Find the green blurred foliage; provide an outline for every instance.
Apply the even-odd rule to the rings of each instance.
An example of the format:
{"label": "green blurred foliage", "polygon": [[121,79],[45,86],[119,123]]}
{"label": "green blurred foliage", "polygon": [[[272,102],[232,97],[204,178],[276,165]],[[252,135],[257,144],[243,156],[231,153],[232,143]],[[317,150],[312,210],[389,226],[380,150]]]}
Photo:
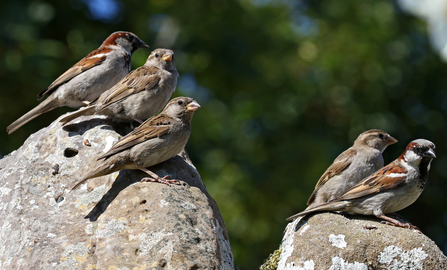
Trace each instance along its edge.
{"label": "green blurred foliage", "polygon": [[[0,104],[0,125],[4,128],[37,104],[36,95],[68,68],[100,44],[111,33],[118,30],[132,31],[154,48],[166,46],[175,50],[177,67],[181,76],[176,94],[195,97],[202,106],[193,119],[193,130],[187,149],[210,193],[217,202],[227,225],[236,265],[241,269],[256,269],[280,243],[287,217],[303,209],[316,181],[337,155],[350,146],[360,132],[373,128],[382,128],[400,141],[388,148],[384,155],[387,164],[400,155],[409,141],[418,138],[427,138],[437,145],[437,159],[433,162],[429,185],[417,202],[401,212],[446,251],[447,247],[446,222],[447,188],[446,143],[447,85],[446,66],[429,45],[425,24],[400,10],[394,1],[351,0],[341,1],[199,0],[181,1],[177,0],[129,1],[107,0],[38,0],[34,1],[8,0],[3,2],[0,11],[0,74],[2,85]],[[29,135],[46,126],[70,108],[62,108],[39,117],[12,134],[0,133],[0,152],[4,155],[18,148]],[[143,65],[150,50],[138,50],[132,58],[134,68]],[[102,17],[90,9],[96,3],[111,14]]]}

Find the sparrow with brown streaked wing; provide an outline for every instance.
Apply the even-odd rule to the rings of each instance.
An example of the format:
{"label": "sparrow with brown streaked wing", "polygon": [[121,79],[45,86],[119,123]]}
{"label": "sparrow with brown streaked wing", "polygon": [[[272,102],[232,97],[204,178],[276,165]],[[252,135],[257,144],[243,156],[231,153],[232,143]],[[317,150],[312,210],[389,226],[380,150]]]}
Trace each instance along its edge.
{"label": "sparrow with brown streaked wing", "polygon": [[82,59],[59,77],[45,90],[38,94],[39,100],[46,96],[48,97],[37,106],[8,126],[6,131],[10,134],[25,124],[41,114],[52,110],[58,107],[66,106],[74,108],[79,108],[85,106],[90,102],[98,98],[103,92],[111,87],[129,73],[131,57],[132,53],[139,48],[148,48],[149,46],[141,40],[134,34],[129,32],[115,32],[106,39],[99,48],[95,50]]}
{"label": "sparrow with brown streaked wing", "polygon": [[176,180],[167,180],[148,170],[147,167],[153,166],[162,162],[180,153],[185,146],[189,138],[191,127],[191,121],[193,114],[200,106],[194,99],[186,97],[179,97],[173,99],[169,102],[161,113],[147,120],[134,130],[116,143],[109,151],[97,158],[98,164],[94,171],[90,172],[71,189],[74,189],[80,185],[88,179],[105,175],[124,169],[138,169],[147,173],[151,177],[143,178],[142,181],[154,181],[166,184],[179,182]]}
{"label": "sparrow with brown streaked wing", "polygon": [[119,82],[110,89],[106,91],[94,102],[88,106],[82,108],[75,112],[69,114],[60,120],[62,123],[66,123],[82,115],[90,115],[97,114],[110,116],[119,120],[128,121],[136,120],[140,123],[157,113],[164,107],[175,90],[177,82],[179,76],[174,64],[174,51],[167,49],[157,49],[152,51],[145,64],[128,74]]}
{"label": "sparrow with brown streaked wing", "polygon": [[351,214],[374,215],[379,218],[386,220],[386,224],[402,227],[416,227],[408,223],[403,223],[386,215],[403,209],[415,202],[422,192],[428,179],[428,176],[432,159],[436,157],[435,152],[435,145],[430,141],[423,139],[418,139],[409,143],[401,156],[394,161],[360,182],[338,198],[327,203],[306,210],[290,217],[286,220],[292,220],[298,217],[317,212],[326,211],[338,211],[347,212]]}
{"label": "sparrow with brown streaked wing", "polygon": [[397,142],[397,140],[384,131],[377,129],[371,129],[360,134],[351,147],[338,156],[331,165],[324,173],[319,180],[314,190],[307,203],[309,205],[308,209],[318,205],[322,204],[339,197],[360,181],[383,167],[384,163],[382,153],[388,146]]}

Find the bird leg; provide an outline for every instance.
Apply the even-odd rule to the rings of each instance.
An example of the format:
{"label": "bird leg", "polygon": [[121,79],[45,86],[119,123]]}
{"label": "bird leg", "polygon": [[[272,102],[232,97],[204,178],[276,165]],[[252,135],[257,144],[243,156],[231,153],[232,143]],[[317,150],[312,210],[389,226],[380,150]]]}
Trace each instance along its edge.
{"label": "bird leg", "polygon": [[83,101],[81,102],[87,106],[91,104],[91,102],[87,101]]}
{"label": "bird leg", "polygon": [[404,223],[392,218],[385,215],[380,215],[376,217],[386,220],[381,222],[381,223],[394,226],[405,228],[409,228],[414,229],[418,231],[420,231],[418,227],[415,226],[408,222],[406,223]]}
{"label": "bird leg", "polygon": [[145,168],[140,167],[138,168],[152,177],[146,177],[142,179],[141,178],[141,182],[157,182],[165,184],[169,186],[171,185],[169,184],[177,184],[181,182],[177,180],[167,180],[169,177],[169,175],[166,175],[166,176],[162,178],[156,174],[149,170]]}
{"label": "bird leg", "polygon": [[402,216],[394,212],[393,213],[389,213],[388,216],[392,216],[396,219],[404,220],[406,219]]}

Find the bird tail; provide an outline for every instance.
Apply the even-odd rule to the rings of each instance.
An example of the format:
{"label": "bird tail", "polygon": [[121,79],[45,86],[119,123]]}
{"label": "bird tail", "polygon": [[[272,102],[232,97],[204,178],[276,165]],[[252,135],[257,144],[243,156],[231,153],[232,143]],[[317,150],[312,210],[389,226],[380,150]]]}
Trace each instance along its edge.
{"label": "bird tail", "polygon": [[61,123],[65,124],[81,116],[86,115],[91,115],[95,114],[96,110],[96,106],[92,105],[94,106],[91,106],[83,107],[76,111],[68,114],[68,115],[61,118],[60,121]]}
{"label": "bird tail", "polygon": [[291,221],[297,218],[298,217],[306,215],[317,212],[328,211],[345,211],[349,205],[350,203],[347,201],[336,201],[314,206],[310,206],[305,210],[290,217],[285,220],[290,221]]}
{"label": "bird tail", "polygon": [[34,108],[8,126],[7,129],[8,134],[10,134],[15,131],[22,126],[38,116],[44,113],[52,110],[60,106],[58,100],[50,97],[46,99]]}
{"label": "bird tail", "polygon": [[106,175],[117,171],[121,169],[120,166],[118,166],[112,162],[107,162],[109,161],[105,160],[101,162],[101,163],[95,170],[89,173],[85,176],[70,189],[74,190],[86,181],[92,178],[94,178]]}

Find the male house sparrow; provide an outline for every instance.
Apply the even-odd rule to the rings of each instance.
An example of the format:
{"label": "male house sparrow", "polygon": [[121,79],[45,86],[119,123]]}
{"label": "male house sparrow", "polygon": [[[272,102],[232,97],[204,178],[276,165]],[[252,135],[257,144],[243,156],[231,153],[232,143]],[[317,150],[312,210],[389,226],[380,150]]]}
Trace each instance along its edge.
{"label": "male house sparrow", "polygon": [[98,98],[100,94],[111,87],[129,73],[130,69],[130,62],[132,53],[139,48],[150,47],[134,34],[129,32],[115,32],[106,39],[99,48],[95,50],[82,59],[58,78],[45,90],[38,94],[39,100],[46,96],[48,97],[37,106],[14,122],[7,127],[7,132],[10,134],[28,122],[41,114],[62,106],[66,106],[74,108],[79,108]]}
{"label": "male house sparrow", "polygon": [[364,178],[370,175],[384,166],[384,162],[382,154],[388,145],[394,144],[398,141],[382,130],[373,129],[364,132],[360,134],[351,147],[339,155],[321,177],[307,203],[309,205],[308,209],[331,200],[336,199]]}
{"label": "male house sparrow", "polygon": [[398,211],[403,209],[415,202],[423,190],[427,180],[432,159],[436,157],[435,152],[435,145],[430,141],[423,139],[417,139],[408,144],[404,152],[399,158],[363,180],[345,193],[339,198],[289,217],[287,220],[292,220],[297,217],[320,211],[341,211],[353,214],[374,215],[379,218],[386,220],[388,224],[403,227],[415,227],[408,223],[403,223],[388,216],[386,214]]}
{"label": "male house sparrow", "polygon": [[191,127],[191,121],[193,114],[200,106],[194,99],[186,97],[179,97],[171,100],[166,106],[161,113],[147,120],[134,130],[116,143],[109,151],[97,158],[99,164],[94,171],[90,172],[79,182],[72,188],[73,190],[88,179],[105,175],[124,169],[138,169],[143,171],[151,176],[141,181],[151,181],[160,182],[166,184],[179,182],[175,180],[166,180],[160,177],[146,168],[160,163],[167,160],[179,153],[185,146],[189,138]]}
{"label": "male house sparrow", "polygon": [[63,124],[82,115],[88,115],[97,114],[108,115],[121,120],[130,121],[135,120],[141,123],[158,112],[165,106],[175,89],[178,77],[179,76],[174,64],[174,51],[167,49],[157,49],[152,52],[143,66],[138,68],[127,75],[110,89],[101,94],[98,100],[87,106],[82,108],[77,111],[70,114],[60,120]]}

